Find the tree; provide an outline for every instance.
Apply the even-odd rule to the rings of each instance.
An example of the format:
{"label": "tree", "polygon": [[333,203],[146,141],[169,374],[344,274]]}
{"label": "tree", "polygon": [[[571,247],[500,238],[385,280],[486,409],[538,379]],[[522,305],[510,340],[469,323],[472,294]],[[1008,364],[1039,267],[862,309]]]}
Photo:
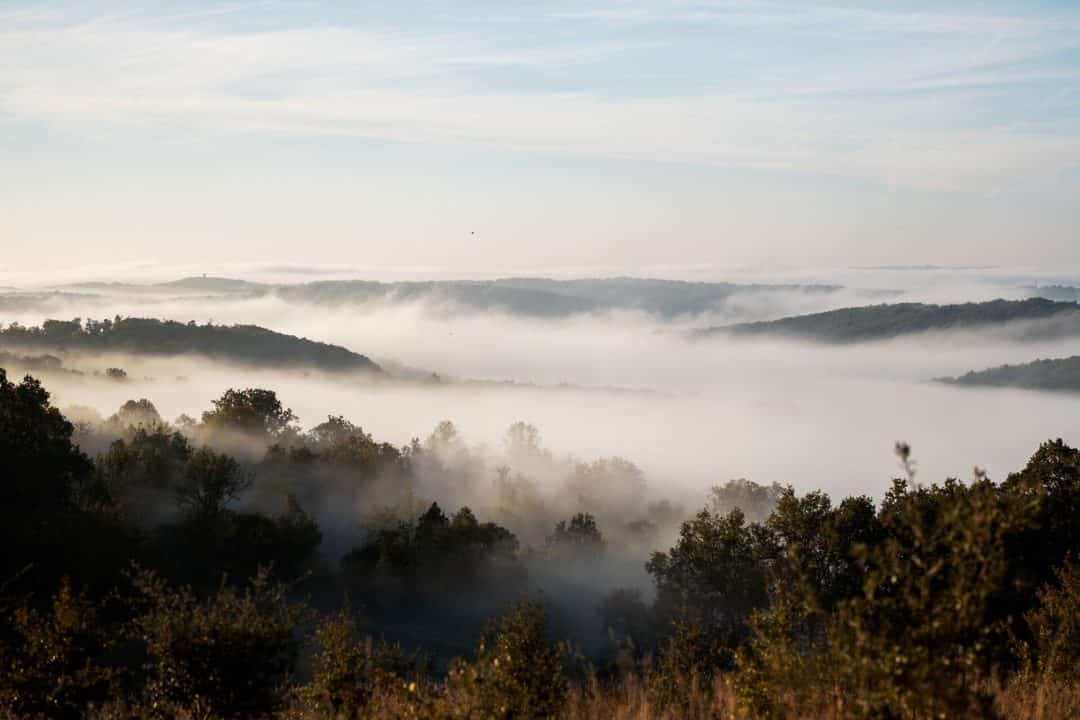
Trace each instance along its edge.
{"label": "tree", "polygon": [[95,461],[94,497],[137,525],[146,526],[168,514],[169,506],[166,502],[180,489],[185,470],[194,451],[186,438],[178,432],[169,431],[165,425],[138,426],[128,441],[117,440]]}
{"label": "tree", "polygon": [[0,578],[8,579],[31,564],[38,576],[45,576],[62,566],[66,559],[65,544],[75,527],[71,520],[77,510],[75,503],[78,489],[89,480],[92,470],[91,460],[72,442],[74,427],[51,403],[49,394],[38,381],[28,376],[17,385],[9,381],[4,370],[0,368],[0,544],[5,550],[0,556]]}
{"label": "tree", "polygon": [[424,448],[442,457],[450,457],[464,450],[464,444],[454,423],[448,419],[439,422],[428,438]]}
{"label": "tree", "polygon": [[220,429],[230,430],[262,437],[274,438],[279,436],[287,430],[296,419],[291,409],[285,408],[273,390],[247,388],[243,390],[228,389],[218,400],[213,401],[213,410],[204,412],[202,418],[204,425],[211,430]]}
{"label": "tree", "polygon": [[614,512],[624,512],[640,506],[646,487],[644,473],[635,464],[620,457],[599,459],[591,463],[579,463],[575,468],[574,475],[568,480],[568,489],[573,495],[581,507],[591,510],[605,509]]}
{"label": "tree", "polygon": [[91,704],[104,704],[120,673],[104,659],[116,643],[100,620],[96,606],[83,595],[75,592],[65,579],[44,612],[28,605],[19,606],[11,615],[16,641],[8,653],[0,648],[0,710],[11,712],[13,717],[81,718]]}
{"label": "tree", "polygon": [[994,601],[1008,575],[1007,536],[1032,523],[1038,506],[1034,499],[1003,492],[979,475],[969,486],[950,479],[943,484],[913,489],[898,479],[883,501],[880,516],[886,535],[882,542],[861,552],[867,570],[862,592],[837,604],[837,624],[830,640],[831,663],[839,685],[849,689],[853,709],[868,717],[990,717],[992,699],[985,693],[1009,643],[1007,620],[996,615]]}
{"label": "tree", "polygon": [[406,679],[412,679],[417,674],[419,661],[416,657],[408,658],[399,646],[358,638],[358,623],[347,602],[335,615],[322,618],[316,628],[314,635],[316,650],[314,654],[311,680],[296,691],[302,702],[314,711],[335,718],[351,718],[362,717],[373,695],[380,690],[386,691]]}
{"label": "tree", "polygon": [[603,537],[596,524],[595,519],[590,513],[577,513],[568,521],[560,521],[556,524],[552,535],[547,536],[545,546],[547,552],[551,557],[569,559],[588,557],[594,557],[603,552],[605,546]]}
{"label": "tree", "polygon": [[555,717],[565,702],[567,683],[562,671],[562,654],[559,648],[547,641],[545,612],[540,604],[522,601],[494,627],[485,632],[472,662],[456,661],[452,664],[448,681],[451,689],[445,708],[438,712],[437,717],[464,718],[482,717],[497,720],[536,720]]}
{"label": "tree", "polygon": [[1036,500],[1039,506],[1036,522],[1009,538],[1008,545],[1020,597],[1013,598],[1013,610],[1022,615],[1028,608],[1019,606],[1032,590],[1052,580],[1055,568],[1061,565],[1070,552],[1080,552],[1080,451],[1058,439],[1042,443],[1023,470],[1009,475],[1002,486],[1007,492]]}
{"label": "tree", "polygon": [[74,428],[51,403],[49,394],[36,379],[28,376],[17,385],[9,381],[4,370],[0,369],[0,479],[0,507],[18,517],[55,511],[70,503],[74,486],[90,473],[92,466],[89,458],[72,443]]}
{"label": "tree", "polygon": [[721,485],[713,486],[710,491],[709,502],[712,512],[719,515],[725,515],[735,508],[739,508],[751,522],[764,522],[772,512],[785,489],[777,483],[767,486],[761,485],[746,479],[732,479]]}
{"label": "tree", "polygon": [[837,601],[861,593],[865,574],[865,567],[855,556],[856,548],[864,552],[880,543],[884,533],[872,503],[866,496],[847,498],[835,509],[828,495],[819,491],[797,496],[790,487],[781,491],[766,525],[773,533],[782,555],[775,571],[776,578],[792,585],[799,585],[812,599],[812,604],[825,613],[831,612]]}
{"label": "tree", "polygon": [[1080,679],[1080,566],[1069,557],[1063,566],[1057,569],[1055,580],[1040,588],[1037,594],[1038,606],[1025,616],[1034,638],[1034,652],[1029,652],[1030,669],[1046,677],[1050,677],[1074,682]]}
{"label": "tree", "polygon": [[769,575],[768,564],[778,556],[776,540],[765,527],[746,523],[744,514],[738,508],[723,517],[704,509],[693,519],[683,523],[677,544],[666,553],[656,552],[645,566],[657,585],[657,609],[662,618],[690,617],[703,632],[717,634],[733,644],[746,635],[746,621],[755,609],[765,606],[768,600]]}
{"label": "tree", "polygon": [[109,417],[107,422],[120,430],[130,427],[144,426],[149,427],[162,424],[162,419],[155,406],[150,400],[144,398],[137,400],[128,400],[121,406],[115,414]]}
{"label": "tree", "polygon": [[317,451],[322,450],[357,436],[370,437],[365,434],[361,428],[355,425],[340,415],[335,416],[331,415],[326,420],[310,430],[307,435],[307,439]]}
{"label": "tree", "polygon": [[193,453],[184,468],[181,483],[177,490],[177,500],[182,510],[194,519],[209,520],[220,516],[225,510],[228,503],[235,499],[252,484],[252,476],[241,468],[237,462],[231,457],[204,448]]}
{"label": "tree", "polygon": [[132,577],[142,609],[133,622],[133,635],[145,648],[149,678],[146,691],[150,702],[162,709],[186,709],[201,704],[203,712],[228,717],[260,716],[281,707],[285,699],[285,681],[295,666],[298,649],[296,628],[307,616],[307,609],[288,601],[288,587],[273,582],[268,572],[260,572],[244,592],[227,586],[202,600],[188,587],[172,587],[150,571],[140,571]]}

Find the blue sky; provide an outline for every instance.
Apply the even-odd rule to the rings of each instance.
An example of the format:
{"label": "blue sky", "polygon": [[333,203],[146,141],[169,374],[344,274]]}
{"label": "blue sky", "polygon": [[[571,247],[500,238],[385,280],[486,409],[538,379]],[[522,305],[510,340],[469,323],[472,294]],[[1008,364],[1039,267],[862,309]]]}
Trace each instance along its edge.
{"label": "blue sky", "polygon": [[1080,2],[660,2],[475,2],[287,3],[0,2],[0,280],[30,268],[259,263],[354,267],[363,272],[541,272],[723,275],[729,268],[889,263],[1080,264]]}

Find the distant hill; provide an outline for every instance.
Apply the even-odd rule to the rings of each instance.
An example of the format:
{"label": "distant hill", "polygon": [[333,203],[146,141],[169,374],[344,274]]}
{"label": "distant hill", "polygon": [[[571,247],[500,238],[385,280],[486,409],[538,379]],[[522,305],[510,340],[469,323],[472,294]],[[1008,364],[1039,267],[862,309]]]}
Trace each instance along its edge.
{"label": "distant hill", "polygon": [[1080,355],[1066,358],[1056,359],[1042,359],[1019,365],[1005,365],[981,371],[972,371],[956,378],[939,378],[938,381],[961,386],[979,386],[1010,387],[1054,391],[1080,392]]}
{"label": "distant hill", "polygon": [[212,358],[264,367],[313,369],[338,372],[366,372],[382,374],[382,369],[368,358],[341,347],[276,332],[253,325],[201,325],[142,318],[120,318],[98,322],[46,320],[40,327],[10,326],[0,331],[0,346],[83,352],[118,352],[158,356],[194,354]]}
{"label": "distant hill", "polygon": [[[575,280],[521,277],[471,281],[424,281],[378,282],[361,280],[319,281],[296,284],[265,284],[220,277],[189,277],[170,282],[153,284],[87,283],[66,286],[60,289],[107,294],[127,293],[143,296],[190,294],[256,296],[275,295],[290,302],[343,306],[377,301],[390,303],[420,301],[532,317],[560,317],[616,310],[636,310],[669,319],[680,316],[694,316],[711,312],[739,313],[739,301],[750,300],[754,306],[773,293],[780,302],[781,296],[793,293],[807,293],[825,298],[843,288],[834,285],[762,284],[744,284],[720,282],[695,282],[623,277]],[[896,296],[895,291],[853,291],[868,299]]]}
{"label": "distant hill", "polygon": [[768,285],[694,282],[618,277],[580,280],[558,280],[543,278],[508,278],[484,281],[444,281],[384,283],[361,281],[326,281],[276,287],[273,292],[289,301],[341,305],[377,300],[390,302],[417,301],[455,304],[479,310],[504,312],[509,314],[538,317],[557,317],[616,310],[634,310],[669,318],[732,310],[739,299],[771,293],[803,292],[824,295],[840,290],[840,286],[822,285]]}
{"label": "distant hill", "polygon": [[848,308],[763,322],[746,323],[712,328],[701,333],[705,335],[724,334],[740,336],[778,336],[832,343],[880,340],[934,330],[957,330],[980,329],[1023,321],[1038,321],[1022,334],[1022,339],[1030,339],[1074,335],[1080,335],[1080,305],[1034,298],[1020,301],[995,300],[986,302],[945,305],[910,303],[888,304]]}
{"label": "distant hill", "polygon": [[1039,286],[1029,289],[1033,297],[1039,297],[1056,301],[1073,302],[1080,302],[1080,287],[1060,285]]}
{"label": "distant hill", "polygon": [[205,292],[222,292],[226,293],[245,292],[256,292],[265,291],[269,286],[262,284],[231,278],[199,276],[194,276],[168,282],[158,283],[152,287],[159,288],[189,290]]}

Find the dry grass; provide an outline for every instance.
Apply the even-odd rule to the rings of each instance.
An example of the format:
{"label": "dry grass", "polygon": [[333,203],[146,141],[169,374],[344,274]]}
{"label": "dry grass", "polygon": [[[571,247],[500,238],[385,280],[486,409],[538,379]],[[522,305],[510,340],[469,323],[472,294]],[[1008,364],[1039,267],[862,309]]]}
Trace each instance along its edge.
{"label": "dry grass", "polygon": [[606,685],[595,684],[585,688],[577,688],[572,691],[560,720],[707,720],[740,718],[734,695],[725,679],[718,677],[708,686],[694,688],[687,707],[662,711],[652,706],[643,681],[636,677],[629,677],[619,682]]}
{"label": "dry grass", "polygon": [[[719,676],[711,683],[694,689],[687,707],[662,711],[652,706],[644,684],[637,677],[629,677],[621,681],[608,684],[596,684],[572,689],[563,712],[555,720],[755,720],[737,706],[734,694],[727,680]],[[1080,683],[1074,681],[1018,679],[997,693],[997,708],[1004,720],[1073,720],[1080,717]],[[400,693],[373,698],[372,704],[359,716],[365,720],[399,720],[416,716],[415,710]],[[91,720],[134,720],[151,717],[137,709],[115,707],[92,713]],[[837,710],[815,710],[808,708],[806,712],[791,716],[789,720],[843,720]],[[277,720],[342,720],[300,710],[283,712]],[[181,711],[171,715],[178,720],[211,720],[211,716],[199,712]],[[15,716],[0,713],[0,720],[15,720]]]}
{"label": "dry grass", "polygon": [[1039,681],[1017,680],[997,694],[997,707],[1002,716],[1010,720],[1074,720],[1080,717],[1080,681],[1045,680]]}

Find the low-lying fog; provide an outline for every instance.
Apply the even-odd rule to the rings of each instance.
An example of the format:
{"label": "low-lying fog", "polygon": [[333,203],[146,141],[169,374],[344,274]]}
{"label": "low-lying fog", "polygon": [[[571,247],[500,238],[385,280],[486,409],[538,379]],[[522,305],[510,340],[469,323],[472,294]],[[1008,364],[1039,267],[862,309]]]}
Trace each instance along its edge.
{"label": "low-lying fog", "polygon": [[427,436],[440,420],[452,419],[470,445],[498,446],[509,423],[522,419],[539,427],[546,448],[585,460],[619,454],[643,468],[652,494],[701,505],[708,485],[739,477],[793,485],[800,490],[822,488],[835,495],[866,493],[879,497],[899,470],[891,450],[897,439],[912,443],[920,481],[969,476],[977,464],[997,479],[1022,466],[1041,440],[1059,436],[1075,443],[1080,437],[1077,397],[1000,389],[961,389],[928,382],[931,378],[1039,358],[1080,354],[1080,339],[1040,344],[1006,342],[991,333],[923,336],[875,344],[831,347],[779,341],[690,340],[683,326],[632,313],[540,320],[414,304],[358,306],[335,309],[289,303],[270,297],[252,300],[175,300],[147,305],[117,297],[92,309],[25,311],[0,320],[36,324],[45,317],[137,315],[222,324],[243,322],[341,345],[379,360],[389,359],[448,377],[523,383],[372,384],[332,376],[243,369],[202,361],[137,358],[71,360],[68,365],[91,370],[119,364],[132,378],[127,382],[57,377],[47,381],[59,406],[90,405],[106,416],[129,398],[149,397],[167,419],[185,413],[195,417],[228,387],[271,387],[309,428],[332,414],[342,414],[378,438],[400,445]]}

